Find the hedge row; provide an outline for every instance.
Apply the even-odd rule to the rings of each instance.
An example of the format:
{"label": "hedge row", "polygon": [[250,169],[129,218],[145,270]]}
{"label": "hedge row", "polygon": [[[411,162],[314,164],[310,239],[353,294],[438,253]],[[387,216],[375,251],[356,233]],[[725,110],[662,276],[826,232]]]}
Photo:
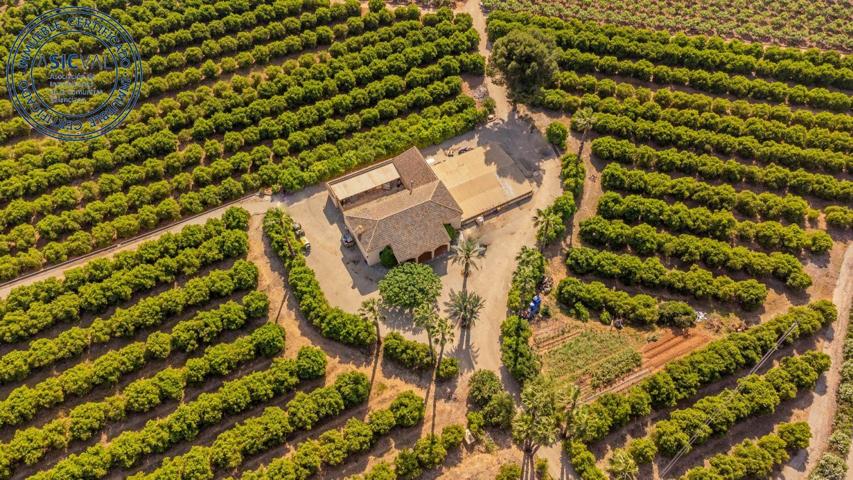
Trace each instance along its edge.
{"label": "hedge row", "polygon": [[[111,258],[99,258],[63,272],[63,278],[53,277],[13,288],[7,296],[0,301],[0,311],[5,319],[6,315],[26,311],[36,304],[48,306],[58,298],[64,295],[78,293],[85,288],[99,290],[104,289],[111,296],[123,289],[119,286],[108,287],[105,283],[120,275],[141,265],[156,265],[163,258],[179,256],[186,249],[198,249],[206,241],[224,234],[228,230],[246,231],[248,212],[241,208],[233,207],[227,210],[221,218],[212,218],[203,225],[187,225],[178,233],[166,232],[155,240],[143,242],[136,249],[118,252]],[[90,299],[85,308],[89,311],[96,311],[107,306]],[[182,269],[190,269],[195,262],[182,261],[181,265]],[[100,287],[91,287],[92,284],[104,284]],[[103,295],[92,295],[97,298]]]}
{"label": "hedge row", "polygon": [[800,261],[790,254],[775,252],[768,254],[739,246],[733,247],[727,242],[685,234],[675,235],[665,232],[659,232],[652,226],[645,224],[630,226],[619,220],[609,221],[599,216],[595,216],[580,223],[579,236],[586,242],[616,250],[630,247],[632,253],[639,255],[650,255],[657,254],[687,263],[701,262],[713,269],[724,267],[732,271],[742,271],[754,277],[774,277],[797,289],[804,289],[811,285],[811,278],[806,274]]}
{"label": "hedge row", "polygon": [[843,348],[843,363],[841,367],[841,377],[836,394],[836,410],[833,422],[832,433],[829,438],[828,451],[824,452],[809,477],[810,480],[845,480],[849,467],[846,462],[849,454],[853,429],[853,313],[851,311]]}
{"label": "hedge row", "polygon": [[293,229],[293,220],[282,209],[270,209],[265,215],[263,225],[264,232],[269,238],[273,248],[288,270],[288,282],[298,301],[300,310],[311,323],[319,329],[322,335],[341,342],[361,347],[372,346],[377,340],[377,333],[372,323],[363,317],[330,306],[316,278],[314,271],[308,267],[302,252],[302,246]]}
{"label": "hedge row", "polygon": [[[664,108],[695,110],[701,114],[708,113],[731,116],[748,121],[753,118],[771,122],[777,126],[803,127],[810,132],[814,129],[821,129],[827,132],[842,132],[853,133],[853,115],[823,111],[813,112],[806,109],[794,109],[784,104],[754,103],[744,100],[731,100],[721,97],[699,93],[692,93],[668,87],[653,85],[649,88],[622,82],[618,83],[608,78],[600,79],[593,75],[580,75],[572,71],[565,71],[555,75],[555,86],[563,90],[568,88],[587,93],[594,93],[601,98],[613,96],[622,100],[632,99],[642,103],[653,101]],[[819,130],[812,134],[818,136],[826,135]],[[555,92],[552,90],[544,90],[545,95]]]}
{"label": "hedge row", "polygon": [[[750,439],[745,440],[736,445],[726,454],[717,454],[709,459],[709,467],[702,466],[691,469],[681,476],[679,480],[743,480],[751,478],[770,478],[775,468],[785,463],[794,451],[807,448],[811,435],[808,423],[804,422],[778,424],[776,432],[762,436],[755,441]],[[840,476],[837,480],[844,480]]]}
{"label": "hedge row", "polygon": [[[734,373],[739,369],[756,364],[761,357],[773,348],[781,335],[796,324],[786,342],[791,343],[797,339],[814,334],[817,330],[837,319],[837,310],[830,301],[818,301],[805,306],[793,307],[786,313],[744,331],[730,334],[720,340],[716,340],[680,359],[670,362],[666,367],[625,392],[616,394],[605,394],[590,405],[582,407],[588,417],[587,426],[582,425],[577,428],[576,439],[586,442],[599,440],[621,425],[613,419],[617,418],[626,422],[649,414],[652,408],[658,409],[668,407],[695,394],[699,388]],[[621,409],[627,400],[630,410],[627,417]],[[618,406],[620,410],[611,410],[611,406]]]}
{"label": "hedge row", "polygon": [[612,137],[601,137],[592,141],[592,150],[595,155],[605,161],[613,161],[664,172],[677,172],[696,176],[711,181],[720,180],[733,183],[744,182],[777,190],[790,191],[803,195],[812,195],[825,200],[844,203],[853,199],[853,182],[836,178],[830,175],[811,173],[802,169],[794,171],[775,165],[763,167],[744,164],[732,159],[725,161],[716,156],[704,154],[698,155],[691,152],[673,149],[658,150],[646,145],[636,145],[629,141],[616,139]]}
{"label": "hedge row", "polygon": [[[407,339],[397,332],[391,332],[384,337],[382,341],[384,355],[399,364],[408,369],[420,371],[431,370],[435,367],[436,361],[428,344]],[[438,379],[447,379],[455,376],[459,373],[458,361],[451,357],[444,357],[435,374]]]}
{"label": "hedge row", "polygon": [[338,376],[332,385],[315,389],[308,393],[299,392],[282,408],[276,406],[268,407],[259,415],[250,418],[218,434],[210,446],[194,446],[186,454],[165,458],[161,466],[148,473],[144,472],[128,477],[135,480],[150,480],[180,476],[189,468],[203,478],[212,478],[217,470],[235,470],[245,461],[245,457],[257,454],[283,444],[293,434],[299,431],[309,432],[321,421],[336,417],[347,409],[366,402],[370,391],[370,381],[362,372],[347,372]]}
{"label": "hedge row", "polygon": [[573,216],[577,209],[576,202],[581,198],[585,177],[585,169],[582,161],[577,155],[567,154],[561,158],[561,176],[563,193],[555,199],[553,203],[541,212],[542,216],[553,216],[552,221],[542,223],[537,232],[536,237],[540,245],[547,245],[563,235],[570,224]]}
{"label": "hedge row", "polygon": [[54,376],[40,382],[32,387],[24,385],[14,389],[0,403],[0,426],[16,425],[34,418],[40,411],[57,405],[72,397],[82,397],[99,386],[116,384],[123,376],[140,369],[150,361],[167,358],[173,349],[188,352],[202,344],[212,343],[219,334],[226,330],[235,330],[244,325],[248,317],[256,318],[267,313],[268,301],[265,295],[259,292],[251,292],[244,298],[244,305],[228,302],[213,310],[199,312],[194,318],[180,322],[170,334],[159,332],[150,333],[145,341],[135,342],[117,350],[112,350],[94,359],[79,363]]}
{"label": "hedge row", "polygon": [[573,46],[601,54],[609,54],[624,58],[639,58],[671,65],[780,79],[853,89],[853,61],[836,51],[822,51],[815,49],[808,51],[772,46],[766,48],[760,43],[727,42],[718,37],[698,36],[688,37],[682,33],[674,34],[621,25],[612,25],[532,15],[528,13],[513,13],[502,11],[490,14],[490,21],[513,22],[557,31],[556,38],[562,47]]}
{"label": "hedge row", "polygon": [[756,308],[763,303],[766,298],[768,291],[765,285],[753,279],[736,281],[725,275],[716,275],[694,264],[687,271],[666,268],[657,257],[651,257],[644,260],[629,254],[622,254],[582,247],[569,249],[566,263],[570,270],[580,275],[592,274],[617,279],[627,285],[637,285],[654,288],[663,288],[693,296],[698,299],[710,298],[722,302],[736,302],[743,308],[748,310]]}
{"label": "hedge row", "polygon": [[[405,448],[399,451],[393,462],[393,466],[388,462],[383,461],[376,464],[366,473],[348,477],[348,480],[413,480],[418,478],[428,470],[436,469],[444,463],[448,453],[460,447],[464,439],[464,430],[462,426],[453,424],[444,428],[439,436],[428,435],[418,440],[412,448]],[[283,477],[272,477],[277,480]],[[240,480],[255,480],[254,478]]]}
{"label": "hedge row", "polygon": [[342,429],[326,431],[316,440],[305,441],[296,446],[294,453],[284,458],[276,459],[266,465],[254,470],[244,472],[239,476],[240,480],[305,480],[321,472],[323,467],[340,465],[351,457],[367,451],[374,446],[379,439],[389,434],[396,428],[405,428],[413,426],[411,421],[417,417],[408,414],[398,415],[405,410],[415,409],[417,404],[423,405],[423,401],[410,391],[399,394],[388,409],[375,410],[369,414],[366,422],[355,418],[350,418]]}
{"label": "hedge row", "polygon": [[828,355],[815,351],[811,351],[799,356],[784,358],[780,365],[761,375],[749,375],[738,380],[737,388],[724,390],[718,394],[704,397],[696,402],[690,407],[673,411],[668,419],[656,422],[651,437],[659,453],[671,458],[683,450],[689,451],[696,446],[704,443],[714,436],[725,435],[734,425],[754,416],[773,413],[781,402],[796,397],[798,390],[813,389],[820,375],[829,368],[830,360]]}
{"label": "hedge row", "polygon": [[[752,136],[737,136],[671,123],[660,118],[661,108],[652,103],[641,104],[630,99],[622,102],[614,98],[600,99],[594,95],[586,95],[582,98],[560,91],[545,91],[540,97],[543,107],[573,112],[582,106],[592,108],[599,112],[594,128],[597,133],[615,135],[640,141],[653,141],[661,146],[675,146],[703,152],[713,152],[720,155],[736,155],[766,164],[777,164],[792,168],[820,169],[832,173],[842,172],[853,168],[853,155],[814,148],[804,148],[774,141],[760,142]],[[689,123],[690,116],[681,113],[681,117],[670,116],[669,120]]]}
{"label": "hedge row", "polygon": [[674,178],[664,173],[627,169],[617,163],[611,163],[602,171],[602,186],[606,189],[619,190],[643,195],[654,198],[671,198],[682,201],[690,201],[715,211],[724,210],[734,211],[744,217],[759,220],[785,220],[792,223],[800,223],[804,221],[810,206],[803,198],[792,194],[787,194],[783,197],[767,192],[756,194],[749,190],[736,191],[731,185],[713,185],[688,177]]}
{"label": "hedge row", "polygon": [[293,390],[303,380],[297,376],[297,363],[292,360],[276,360],[268,369],[252,373],[227,383],[214,393],[203,393],[194,400],[180,405],[169,415],[149,422],[141,429],[122,432],[108,443],[93,445],[81,453],[67,456],[47,470],[36,473],[31,478],[39,480],[55,479],[70,480],[96,479],[104,477],[115,467],[131,468],[145,455],[164,452],[179,442],[193,440],[205,428],[219,423],[224,417],[242,412],[251,407]]}
{"label": "hedge row", "polygon": [[237,291],[248,290],[257,287],[258,271],[256,265],[239,259],[229,270],[214,270],[204,277],[192,278],[183,286],[166,291],[156,296],[145,298],[127,309],[117,309],[112,316],[106,319],[97,318],[87,327],[73,327],[52,338],[44,338],[33,341],[27,349],[12,351],[0,357],[0,382],[5,383],[26,378],[34,370],[54,364],[61,360],[76,357],[93,345],[107,342],[115,338],[129,338],[139,330],[154,327],[171,318],[182,313],[185,309],[205,304],[211,299],[226,297]]}
{"label": "hedge row", "polygon": [[[847,131],[837,131],[838,125],[834,125],[829,128],[814,128],[799,124],[791,126],[779,120],[756,117],[744,117],[744,111],[734,110],[738,115],[728,113],[731,103],[715,103],[715,97],[688,93],[664,88],[654,91],[636,88],[629,83],[618,83],[608,78],[600,80],[591,75],[579,76],[572,71],[559,73],[556,82],[560,89],[569,93],[594,94],[600,98],[614,97],[635,107],[642,104],[643,108],[640,112],[645,119],[664,120],[674,124],[706,129],[739,137],[750,136],[759,141],[771,141],[782,142],[806,148],[815,148],[847,153],[853,151],[853,138]],[[806,113],[798,118],[807,123],[814,123],[814,114]],[[853,120],[849,115],[826,113],[831,117],[843,117],[842,124]],[[779,113],[784,120],[793,116],[788,108],[788,114]],[[541,94],[546,97],[554,92],[546,90]],[[746,103],[748,113],[754,109]],[[769,111],[773,107],[760,103]]]}
{"label": "hedge row", "polygon": [[0,322],[0,339],[7,343],[15,343],[30,337],[57,323],[71,323],[80,320],[82,314],[103,312],[110,306],[127,302],[136,294],[147,291],[164,284],[173,283],[178,275],[193,275],[201,268],[226,259],[241,257],[248,251],[248,238],[244,231],[226,230],[194,247],[184,248],[173,255],[156,258],[149,257],[147,261],[128,269],[117,271],[102,281],[80,285],[76,292],[67,290],[58,282],[50,284],[67,291],[46,303],[33,302],[26,311],[22,310],[7,311]]}
{"label": "hedge row", "polygon": [[[89,440],[109,423],[125,419],[129,414],[147,412],[169,400],[181,401],[187,384],[202,385],[208,377],[217,376],[222,377],[251,362],[260,356],[272,357],[280,353],[284,345],[284,331],[274,324],[266,324],[254,330],[249,336],[243,336],[230,343],[220,343],[207,348],[202,356],[188,360],[183,368],[165,368],[153,376],[136,380],[119,392],[100,401],[83,403],[71,409],[67,416],[54,419],[41,426],[16,431],[12,439],[0,449],[0,478],[10,478],[14,473],[14,467],[19,463],[34,464],[54,449],[67,448],[72,442]],[[303,365],[297,361],[297,373],[303,377]],[[304,356],[301,349],[299,357]]]}
{"label": "hedge row", "polygon": [[642,222],[651,225],[658,225],[674,232],[686,232],[727,241],[738,240],[748,243],[755,243],[762,248],[773,251],[786,251],[799,256],[804,250],[817,254],[829,251],[833,244],[832,238],[824,231],[818,230],[805,231],[795,224],[785,226],[775,221],[764,222],[740,221],[736,220],[731,212],[723,211],[714,212],[704,207],[690,208],[679,202],[671,204],[659,199],[653,199],[635,195],[622,196],[614,192],[605,192],[598,204],[597,213],[604,218],[612,220],[619,219],[629,223]]}
{"label": "hedge row", "polygon": [[623,319],[639,325],[670,325],[683,328],[695,324],[697,313],[688,304],[678,301],[659,301],[653,297],[645,294],[631,295],[624,291],[609,288],[599,281],[584,282],[571,277],[566,277],[559,282],[557,289],[557,297],[558,301],[577,312],[581,309],[588,309],[600,312],[616,319]]}

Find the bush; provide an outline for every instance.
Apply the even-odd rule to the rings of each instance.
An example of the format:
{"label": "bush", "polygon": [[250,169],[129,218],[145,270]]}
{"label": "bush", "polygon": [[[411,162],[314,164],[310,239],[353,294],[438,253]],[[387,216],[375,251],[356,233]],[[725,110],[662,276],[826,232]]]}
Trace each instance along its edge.
{"label": "bush", "polygon": [[297,376],[303,380],[307,380],[321,377],[325,374],[327,362],[326,354],[320,348],[309,346],[305,346],[300,349],[297,355]]}
{"label": "bush", "polygon": [[431,369],[434,365],[434,360],[430,352],[430,348],[427,344],[406,339],[399,332],[391,332],[384,337],[383,344],[383,352],[385,356],[391,359],[409,369],[422,370]]}
{"label": "bush", "polygon": [[449,451],[459,447],[464,440],[465,430],[461,425],[453,424],[454,425],[449,425],[443,428],[441,434],[441,440],[445,449]]}
{"label": "bush", "polygon": [[444,357],[439,365],[436,373],[436,377],[440,380],[446,380],[454,377],[458,375],[460,370],[459,367],[459,363],[456,358],[448,357]]}
{"label": "bush", "polygon": [[650,463],[654,458],[657,453],[657,449],[653,441],[648,438],[638,438],[630,441],[627,447],[628,452],[637,464],[643,464]]}
{"label": "bush", "polygon": [[508,429],[510,426],[515,413],[515,404],[511,396],[508,392],[502,391],[491,398],[492,399],[482,408],[483,418],[487,419],[488,425],[501,428]]}
{"label": "bush", "polygon": [[390,269],[398,265],[398,261],[395,256],[392,249],[389,245],[381,250],[379,256],[381,265],[386,268]]}
{"label": "bush", "polygon": [[568,135],[568,128],[563,123],[555,121],[549,124],[546,130],[546,135],[548,142],[563,150],[566,146],[566,142]]}
{"label": "bush", "polygon": [[522,471],[521,466],[516,463],[506,463],[501,466],[498,473],[495,478],[495,480],[517,480],[521,478]]}
{"label": "bush", "polygon": [[504,390],[500,380],[495,372],[481,369],[474,372],[469,380],[468,402],[477,407],[481,408],[490,402],[493,397]]}
{"label": "bush", "polygon": [[529,344],[529,340],[532,335],[532,329],[527,321],[516,316],[509,316],[501,325],[501,358],[503,363],[518,381],[522,382],[537,375],[540,367],[539,359]]}
{"label": "bush", "polygon": [[832,453],[824,453],[821,457],[818,463],[809,478],[811,480],[845,480],[848,468],[845,460]]}
{"label": "bush", "polygon": [[418,396],[412,391],[406,391],[399,395],[392,403],[390,409],[396,420],[396,425],[404,427],[410,427],[415,425],[423,419],[424,415],[424,406],[423,399]]}
{"label": "bush", "polygon": [[419,305],[435,303],[441,290],[441,281],[429,265],[410,262],[392,268],[378,284],[380,294],[385,304],[391,306],[395,306],[407,309],[413,309]]}

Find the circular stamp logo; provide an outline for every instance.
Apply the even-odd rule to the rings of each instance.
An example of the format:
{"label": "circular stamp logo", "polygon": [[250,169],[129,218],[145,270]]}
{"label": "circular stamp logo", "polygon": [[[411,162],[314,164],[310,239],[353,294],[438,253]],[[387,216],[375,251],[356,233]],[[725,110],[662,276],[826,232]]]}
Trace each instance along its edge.
{"label": "circular stamp logo", "polygon": [[116,20],[101,12],[87,7],[62,7],[44,13],[28,24],[15,40],[6,64],[6,85],[14,108],[35,130],[44,135],[67,141],[81,141],[103,135],[121,124],[133,108],[138,98],[143,78],[142,63],[137,47],[130,34]]}

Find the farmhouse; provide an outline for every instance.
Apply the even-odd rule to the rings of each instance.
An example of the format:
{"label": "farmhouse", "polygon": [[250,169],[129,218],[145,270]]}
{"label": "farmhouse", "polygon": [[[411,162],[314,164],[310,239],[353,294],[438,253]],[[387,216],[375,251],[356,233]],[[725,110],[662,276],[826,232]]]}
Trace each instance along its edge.
{"label": "farmhouse", "polygon": [[390,247],[398,261],[427,261],[448,251],[451,239],[446,226],[461,228],[462,209],[444,184],[435,174],[418,149],[414,147],[393,158],[326,183],[334,204],[342,210],[345,223],[367,263],[371,265],[378,263],[382,249]]}

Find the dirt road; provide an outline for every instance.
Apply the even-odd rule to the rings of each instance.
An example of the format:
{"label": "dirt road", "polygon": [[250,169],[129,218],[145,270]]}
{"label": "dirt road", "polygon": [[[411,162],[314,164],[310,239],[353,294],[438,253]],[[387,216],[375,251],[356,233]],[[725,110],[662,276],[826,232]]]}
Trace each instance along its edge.
{"label": "dirt road", "polygon": [[[806,478],[808,473],[812,470],[827,447],[828,438],[832,431],[833,418],[836,408],[835,396],[840,382],[840,372],[843,361],[844,336],[847,330],[851,305],[853,301],[853,244],[849,244],[847,248],[832,300],[839,310],[839,320],[832,327],[832,332],[824,345],[824,352],[831,356],[832,363],[830,369],[815,390],[814,399],[809,407],[807,420],[811,428],[812,438],[808,449],[794,457],[784,468],[780,476],[786,480],[798,480]],[[853,467],[853,456],[847,461]]]}

